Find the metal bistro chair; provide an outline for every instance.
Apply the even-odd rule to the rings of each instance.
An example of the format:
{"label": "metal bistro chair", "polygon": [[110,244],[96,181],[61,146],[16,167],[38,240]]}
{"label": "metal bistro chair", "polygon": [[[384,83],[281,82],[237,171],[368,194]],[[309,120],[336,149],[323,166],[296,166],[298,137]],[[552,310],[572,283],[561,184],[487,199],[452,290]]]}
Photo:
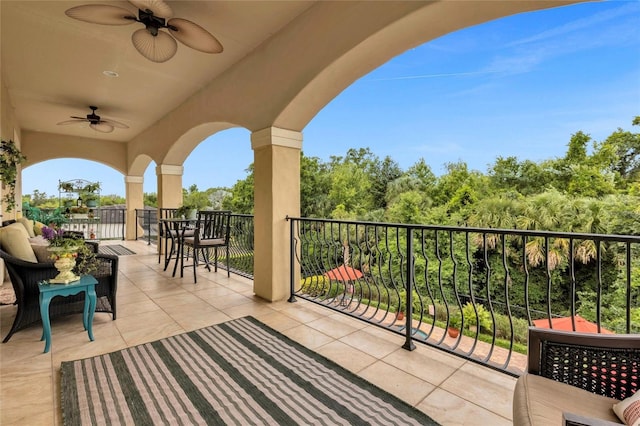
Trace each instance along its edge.
{"label": "metal bistro chair", "polygon": [[199,262],[198,251],[202,253],[207,270],[211,271],[210,264],[210,249],[214,249],[214,270],[217,271],[218,249],[223,247],[226,248],[226,259],[227,275],[230,276],[229,257],[230,221],[231,211],[198,211],[194,236],[184,236],[181,240],[182,245],[181,268],[181,278],[185,267],[184,260],[185,248],[190,248],[193,254],[193,262],[192,262],[194,278],[194,283],[197,283],[196,270]]}
{"label": "metal bistro chair", "polygon": [[[167,266],[169,257],[169,251],[168,247],[170,238],[168,238],[166,228],[162,222],[159,222],[158,230],[160,243],[164,238],[165,271]],[[175,213],[178,208],[158,208],[158,220],[175,217]],[[158,253],[158,263],[161,263],[161,258],[162,252],[159,248]],[[173,252],[173,243],[174,239],[171,239],[172,244],[172,248],[171,252]]]}

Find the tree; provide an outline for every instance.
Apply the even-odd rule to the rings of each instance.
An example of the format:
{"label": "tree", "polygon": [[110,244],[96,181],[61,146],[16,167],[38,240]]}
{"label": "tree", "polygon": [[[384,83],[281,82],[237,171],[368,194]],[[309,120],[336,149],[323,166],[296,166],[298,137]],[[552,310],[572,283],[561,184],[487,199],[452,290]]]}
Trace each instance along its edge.
{"label": "tree", "polygon": [[248,174],[244,180],[238,180],[231,189],[232,196],[224,198],[223,203],[224,209],[232,210],[234,213],[245,214],[253,214],[254,206],[254,167],[252,163],[246,170]]}

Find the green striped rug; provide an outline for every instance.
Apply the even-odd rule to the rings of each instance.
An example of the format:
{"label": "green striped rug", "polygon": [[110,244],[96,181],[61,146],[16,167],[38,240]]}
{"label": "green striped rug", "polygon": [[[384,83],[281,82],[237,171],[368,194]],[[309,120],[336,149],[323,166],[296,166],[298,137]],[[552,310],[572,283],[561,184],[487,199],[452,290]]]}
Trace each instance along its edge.
{"label": "green striped rug", "polygon": [[362,425],[366,424],[395,425],[425,425],[438,424],[423,413],[314,352],[300,345],[251,317],[246,317],[116,352],[82,360],[63,362],[61,370],[62,411],[65,425],[113,424],[157,425],[233,424],[240,425],[266,424],[275,425]]}

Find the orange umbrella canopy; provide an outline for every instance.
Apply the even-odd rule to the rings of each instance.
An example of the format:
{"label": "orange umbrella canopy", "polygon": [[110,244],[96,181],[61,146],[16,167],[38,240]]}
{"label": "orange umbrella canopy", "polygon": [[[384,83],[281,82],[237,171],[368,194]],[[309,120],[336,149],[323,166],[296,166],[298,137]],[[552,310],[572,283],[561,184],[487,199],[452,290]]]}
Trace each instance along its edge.
{"label": "orange umbrella canopy", "polygon": [[[589,333],[598,333],[597,324],[596,324],[585,319],[578,315],[574,316],[575,322],[575,331]],[[551,319],[552,329],[566,331],[574,331],[571,317],[560,317]],[[533,320],[534,326],[541,328],[549,328],[549,320],[545,318],[546,319]],[[599,331],[603,334],[614,334],[613,332],[601,327]]]}
{"label": "orange umbrella canopy", "polygon": [[363,277],[363,273],[359,270],[345,265],[343,265],[336,268],[330,270],[324,273],[324,277],[325,276],[330,279],[344,282],[348,281],[352,281]]}

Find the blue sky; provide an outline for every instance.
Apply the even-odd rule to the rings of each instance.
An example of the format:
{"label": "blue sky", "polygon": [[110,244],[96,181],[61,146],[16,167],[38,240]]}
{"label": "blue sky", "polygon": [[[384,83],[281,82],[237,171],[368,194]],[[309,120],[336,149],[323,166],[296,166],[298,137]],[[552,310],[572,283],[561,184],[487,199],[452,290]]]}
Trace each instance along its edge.
{"label": "blue sky", "polygon": [[[535,161],[563,156],[571,134],[581,130],[600,142],[618,128],[640,133],[640,128],[631,126],[632,117],[640,114],[640,1],[609,1],[574,5],[509,17],[452,33],[405,52],[352,84],[324,108],[303,130],[303,152],[327,161],[332,155],[344,155],[348,148],[368,147],[381,158],[389,155],[405,170],[422,157],[437,175],[443,173],[445,163],[463,160],[472,168],[484,172],[497,156],[514,156]],[[210,187],[229,186],[246,177],[246,169],[253,160],[249,132],[244,129],[230,129],[204,140],[185,161],[184,188],[194,183],[202,190]],[[28,194],[35,189],[57,196],[57,180],[84,179],[102,182],[102,194],[125,194],[124,177],[106,166],[84,160],[60,159],[38,164],[23,170],[23,193]],[[155,164],[151,163],[145,174],[144,192],[156,192]],[[213,171],[207,158],[224,157]]]}

